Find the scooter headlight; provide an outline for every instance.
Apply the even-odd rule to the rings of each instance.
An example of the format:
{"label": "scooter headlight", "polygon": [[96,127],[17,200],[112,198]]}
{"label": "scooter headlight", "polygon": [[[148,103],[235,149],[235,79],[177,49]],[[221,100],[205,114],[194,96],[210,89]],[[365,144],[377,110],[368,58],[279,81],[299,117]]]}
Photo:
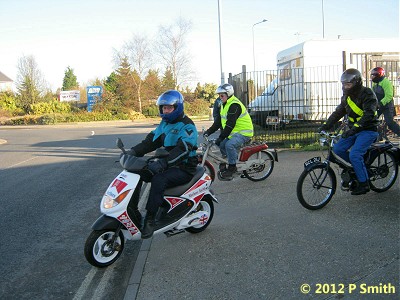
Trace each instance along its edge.
{"label": "scooter headlight", "polygon": [[103,206],[105,209],[109,209],[119,204],[117,203],[116,203],[112,197],[108,195],[106,195],[104,200],[103,202]]}
{"label": "scooter headlight", "polygon": [[109,209],[114,207],[121,203],[129,193],[131,190],[129,189],[119,195],[114,199],[109,195],[105,195],[105,197],[103,201],[103,206],[105,209]]}

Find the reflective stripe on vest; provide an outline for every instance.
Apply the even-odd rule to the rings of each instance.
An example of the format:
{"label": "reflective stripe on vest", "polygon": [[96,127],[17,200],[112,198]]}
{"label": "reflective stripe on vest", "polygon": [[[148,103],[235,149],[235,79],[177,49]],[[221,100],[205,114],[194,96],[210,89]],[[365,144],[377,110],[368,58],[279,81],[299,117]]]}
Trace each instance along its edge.
{"label": "reflective stripe on vest", "polygon": [[[355,118],[355,119],[349,116],[348,117],[349,120],[353,123],[360,120],[363,115],[363,110],[356,105],[350,98],[349,96],[347,99],[348,106],[349,105],[353,112],[357,114],[360,117]],[[353,124],[357,127],[359,127],[359,125],[357,124]],[[377,115],[377,111],[375,111],[375,115]]]}
{"label": "reflective stripe on vest", "polygon": [[221,110],[220,114],[221,116],[221,122],[222,128],[225,128],[227,120],[227,114],[229,110],[230,105],[234,103],[239,104],[241,108],[241,112],[242,112],[236,122],[235,126],[230,134],[228,138],[232,138],[233,134],[238,133],[244,136],[251,137],[253,136],[253,125],[251,119],[251,118],[242,102],[234,96],[232,96]]}

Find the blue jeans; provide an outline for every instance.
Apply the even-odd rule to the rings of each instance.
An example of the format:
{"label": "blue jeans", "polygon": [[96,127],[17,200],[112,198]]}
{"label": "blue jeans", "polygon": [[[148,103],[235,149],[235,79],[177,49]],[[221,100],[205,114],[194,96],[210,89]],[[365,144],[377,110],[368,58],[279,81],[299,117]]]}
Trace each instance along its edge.
{"label": "blue jeans", "polygon": [[240,148],[244,143],[248,142],[252,138],[244,136],[238,133],[236,133],[229,139],[227,138],[222,141],[220,145],[220,151],[223,156],[227,156],[228,164],[235,165],[238,157],[238,153]]}
{"label": "blue jeans", "polygon": [[[372,143],[377,139],[378,133],[373,131],[362,131],[346,138],[342,138],[334,145],[333,149],[334,153],[335,153],[345,160],[351,163],[353,167],[359,182],[366,182],[369,178],[368,173],[365,166],[364,160],[364,156],[367,150]],[[348,153],[348,151],[351,147],[351,149]]]}

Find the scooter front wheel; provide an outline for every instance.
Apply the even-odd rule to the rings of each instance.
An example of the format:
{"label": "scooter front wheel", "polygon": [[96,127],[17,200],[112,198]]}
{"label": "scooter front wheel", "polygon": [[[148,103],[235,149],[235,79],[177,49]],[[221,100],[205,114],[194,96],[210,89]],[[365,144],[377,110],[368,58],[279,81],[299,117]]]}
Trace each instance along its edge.
{"label": "scooter front wheel", "polygon": [[113,240],[115,234],[115,230],[94,230],[88,237],[85,244],[84,253],[87,260],[91,265],[102,268],[102,267],[106,267],[114,263],[120,256],[124,248],[124,240],[123,233],[120,231],[118,236]]}

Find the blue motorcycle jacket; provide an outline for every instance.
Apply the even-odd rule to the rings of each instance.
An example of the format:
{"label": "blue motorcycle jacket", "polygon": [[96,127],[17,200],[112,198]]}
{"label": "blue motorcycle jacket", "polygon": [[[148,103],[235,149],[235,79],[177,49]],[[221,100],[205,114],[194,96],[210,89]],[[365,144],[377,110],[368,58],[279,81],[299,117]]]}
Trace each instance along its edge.
{"label": "blue motorcycle jacket", "polygon": [[167,158],[168,167],[178,167],[191,174],[195,173],[198,162],[196,154],[198,133],[196,128],[192,120],[183,114],[179,117],[173,123],[169,123],[163,120],[161,122],[157,127],[157,128],[150,132],[142,142],[132,148],[136,156],[142,156],[157,149],[157,148],[164,147],[169,152],[169,156]]}

